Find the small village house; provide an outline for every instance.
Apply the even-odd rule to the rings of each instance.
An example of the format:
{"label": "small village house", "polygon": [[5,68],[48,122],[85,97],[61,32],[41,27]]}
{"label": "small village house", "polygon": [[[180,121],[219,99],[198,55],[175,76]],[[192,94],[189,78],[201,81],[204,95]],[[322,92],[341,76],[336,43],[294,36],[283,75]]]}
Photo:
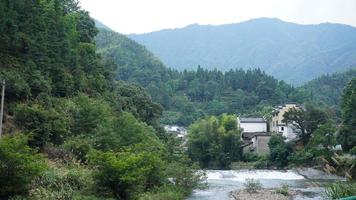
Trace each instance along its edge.
{"label": "small village house", "polygon": [[296,139],[297,135],[296,133],[297,131],[293,124],[287,124],[283,122],[284,117],[283,117],[286,112],[293,108],[300,109],[302,109],[302,106],[294,103],[286,103],[288,104],[281,105],[274,108],[272,112],[272,119],[270,122],[270,130],[272,134],[280,134],[287,139],[285,140],[288,141]]}
{"label": "small village house", "polygon": [[265,155],[269,153],[268,143],[270,138],[270,134],[268,133],[267,126],[267,121],[263,118],[239,118],[238,116],[237,121],[237,125],[242,131],[241,138],[244,144],[243,145],[243,152],[246,153],[255,153],[259,155]]}

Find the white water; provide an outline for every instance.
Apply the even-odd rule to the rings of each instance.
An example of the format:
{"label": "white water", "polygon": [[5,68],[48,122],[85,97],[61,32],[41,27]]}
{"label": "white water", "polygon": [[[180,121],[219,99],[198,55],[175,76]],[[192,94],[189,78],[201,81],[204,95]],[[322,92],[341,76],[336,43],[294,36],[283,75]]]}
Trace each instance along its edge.
{"label": "white water", "polygon": [[244,188],[242,187],[246,179],[254,179],[259,180],[264,188],[275,188],[280,187],[281,184],[288,184],[290,188],[296,189],[301,191],[307,195],[305,196],[297,196],[296,199],[311,200],[309,199],[318,200],[322,199],[323,190],[322,186],[325,181],[317,180],[308,180],[303,177],[296,172],[292,170],[283,171],[277,170],[240,170],[236,171],[232,170],[206,170],[208,186],[207,190],[196,190],[191,197],[188,198],[188,200],[229,200],[233,199],[228,195],[231,191]]}
{"label": "white water", "polygon": [[291,180],[300,180],[304,179],[304,177],[290,170],[286,171],[266,170],[250,170],[230,171],[208,170],[207,173],[208,180],[221,180],[221,179],[238,181],[243,182],[247,179],[256,179],[260,180],[264,179]]}

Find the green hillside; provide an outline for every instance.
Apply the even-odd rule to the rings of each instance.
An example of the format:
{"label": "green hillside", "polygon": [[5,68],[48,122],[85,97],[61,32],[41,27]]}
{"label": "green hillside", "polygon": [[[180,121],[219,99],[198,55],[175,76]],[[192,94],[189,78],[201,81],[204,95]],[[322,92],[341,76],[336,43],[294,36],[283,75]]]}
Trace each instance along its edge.
{"label": "green hillside", "polygon": [[298,89],[302,92],[308,94],[308,100],[317,104],[322,105],[333,108],[340,108],[341,98],[344,88],[347,84],[352,78],[356,77],[356,69],[352,69],[343,73],[328,74],[317,78],[307,83]]}
{"label": "green hillside", "polygon": [[167,68],[151,53],[143,46],[123,35],[112,31],[101,30],[96,38],[97,50],[105,59],[113,61],[118,67],[118,77],[119,79],[137,83],[146,88],[154,100],[160,103],[165,109],[164,116],[162,122],[169,124],[175,124],[188,125],[198,118],[206,115],[226,113],[236,113],[247,114],[258,111],[263,107],[283,103],[287,101],[301,101],[297,95],[297,90],[289,85],[270,76],[258,69],[254,70],[245,70],[239,69],[222,72],[218,70],[208,70],[201,68],[181,72]]}
{"label": "green hillside", "polygon": [[[140,86],[116,80],[116,65],[103,59],[97,54],[94,38],[98,32],[94,21],[87,12],[78,7],[78,1],[74,0],[18,0],[14,1],[0,0],[0,80],[6,80],[5,108],[3,134],[0,138],[0,199],[26,199],[30,200],[49,199],[88,199],[92,200],[135,199],[185,199],[200,183],[201,174],[196,172],[183,150],[179,148],[180,142],[161,128],[158,121],[162,114],[162,107],[153,101],[144,89]],[[179,179],[185,181],[172,183],[170,179]]]}

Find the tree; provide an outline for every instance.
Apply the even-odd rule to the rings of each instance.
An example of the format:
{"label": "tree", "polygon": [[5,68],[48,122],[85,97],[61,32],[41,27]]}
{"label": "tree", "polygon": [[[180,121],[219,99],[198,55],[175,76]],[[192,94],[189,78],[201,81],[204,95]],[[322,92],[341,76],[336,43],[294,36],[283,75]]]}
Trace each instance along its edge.
{"label": "tree", "polygon": [[222,168],[228,168],[231,162],[240,160],[242,151],[241,150],[240,131],[237,127],[236,120],[236,116],[232,115],[223,114],[218,117],[212,116],[197,121],[193,124],[190,127],[188,138],[188,152],[191,159],[200,163],[203,168],[209,168],[213,167]]}
{"label": "tree", "polygon": [[343,150],[347,152],[356,146],[356,78],[353,78],[348,84],[343,93],[342,100],[341,109],[342,107],[342,123],[337,138],[338,140],[342,145]]}
{"label": "tree", "polygon": [[279,135],[272,135],[268,143],[269,148],[270,150],[270,154],[269,158],[272,163],[278,167],[285,167],[287,164],[288,166],[288,156],[292,153],[293,149],[291,145],[291,144],[285,142],[283,137]]}
{"label": "tree", "polygon": [[325,112],[310,105],[306,105],[306,109],[292,108],[284,114],[283,118],[284,116],[283,122],[290,125],[294,126],[297,132],[298,136],[303,142],[305,144],[307,144],[311,136],[311,135],[318,127],[320,125],[327,122],[328,118],[326,113]]}
{"label": "tree", "polygon": [[0,143],[0,199],[8,199],[9,196],[12,196],[26,193],[29,188],[31,182],[37,177],[45,170],[46,166],[43,157],[35,151],[28,146],[27,145],[27,137],[23,135],[19,135],[11,137],[7,136],[1,138]]}

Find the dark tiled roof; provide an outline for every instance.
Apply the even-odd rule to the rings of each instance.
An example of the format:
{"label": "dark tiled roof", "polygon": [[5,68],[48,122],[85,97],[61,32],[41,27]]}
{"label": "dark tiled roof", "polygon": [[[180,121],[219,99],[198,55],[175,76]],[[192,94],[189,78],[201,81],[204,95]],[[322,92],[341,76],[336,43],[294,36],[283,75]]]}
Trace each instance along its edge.
{"label": "dark tiled roof", "polygon": [[242,134],[242,138],[246,139],[250,139],[256,136],[266,136],[270,135],[270,133],[264,132],[243,132]]}

